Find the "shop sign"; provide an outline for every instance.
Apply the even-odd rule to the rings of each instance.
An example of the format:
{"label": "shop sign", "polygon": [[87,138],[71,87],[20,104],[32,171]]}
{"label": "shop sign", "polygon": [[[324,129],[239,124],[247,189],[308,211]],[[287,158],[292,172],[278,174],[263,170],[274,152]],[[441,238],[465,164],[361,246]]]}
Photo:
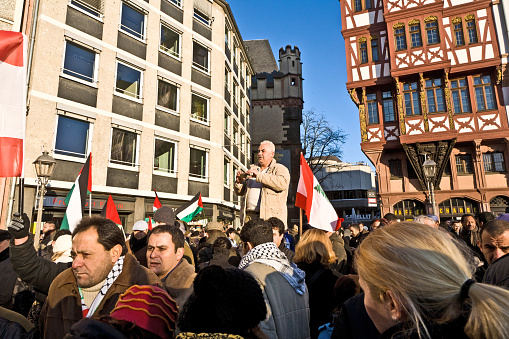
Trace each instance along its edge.
{"label": "shop sign", "polygon": [[[43,207],[59,207],[64,208],[67,206],[65,202],[65,197],[44,196]],[[127,210],[134,210],[134,202],[122,202],[120,203],[116,203],[115,205],[118,211]],[[92,199],[91,204],[92,209],[102,209],[106,203],[107,200]],[[85,206],[86,210],[89,206],[90,200],[87,199]]]}
{"label": "shop sign", "polygon": [[224,211],[220,210],[219,213],[219,217],[222,218],[233,220],[235,217],[233,213],[228,211]]}

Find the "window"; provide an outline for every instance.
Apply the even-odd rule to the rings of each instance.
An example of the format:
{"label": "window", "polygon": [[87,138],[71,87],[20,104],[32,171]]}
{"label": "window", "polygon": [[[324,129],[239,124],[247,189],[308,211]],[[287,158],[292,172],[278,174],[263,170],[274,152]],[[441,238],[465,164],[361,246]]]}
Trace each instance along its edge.
{"label": "window", "polygon": [[422,42],[420,29],[420,25],[418,22],[410,25],[409,30],[410,31],[411,45],[413,47],[420,47],[422,46]]}
{"label": "window", "polygon": [[355,12],[362,11],[362,0],[354,0],[354,10]]}
{"label": "window", "polygon": [[206,150],[190,147],[190,166],[189,173],[190,177],[206,179],[208,175],[208,153]]}
{"label": "window", "polygon": [[65,116],[59,115],[57,122],[57,128],[54,154],[76,157],[85,159],[88,154],[91,146],[92,126],[89,122],[71,118]]}
{"label": "window", "polygon": [[359,41],[360,57],[360,61],[362,65],[362,63],[366,63],[368,62],[367,47],[367,43],[366,38],[360,38]]}
{"label": "window", "polygon": [[250,139],[246,137],[246,155],[249,160],[249,158],[251,153],[250,151],[251,147],[251,143]]}
{"label": "window", "polygon": [[225,186],[229,186],[229,171],[230,163],[228,159],[226,157],[224,160],[224,184]]}
{"label": "window", "polygon": [[156,137],[154,147],[154,170],[167,173],[175,173],[176,165],[175,167],[176,155],[176,143]]}
{"label": "window", "polygon": [[439,43],[440,41],[439,37],[438,24],[437,20],[436,19],[434,20],[426,23],[427,44],[430,45]]}
{"label": "window", "polygon": [[379,53],[378,42],[378,38],[373,38],[371,39],[371,43],[372,61],[374,62],[379,61]]}
{"label": "window", "polygon": [[146,29],[145,24],[145,14],[134,8],[130,6],[125,3],[122,3],[121,18],[120,29],[124,32],[137,38],[144,40],[145,38],[145,33]]}
{"label": "window", "polygon": [[368,120],[368,124],[377,124],[379,123],[378,116],[378,110],[376,98],[376,93],[371,93],[366,95],[367,103]]}
{"label": "window", "polygon": [[455,41],[456,46],[463,46],[465,43],[462,23],[461,18],[457,17],[452,20],[453,24],[454,33]]}
{"label": "window", "polygon": [[117,62],[116,85],[116,91],[118,92],[137,99],[140,99],[142,94],[142,80],[141,71],[120,62]]}
{"label": "window", "polygon": [[496,153],[484,153],[483,156],[484,170],[487,172],[501,172],[505,171],[504,160],[503,153],[499,152],[494,152]]}
{"label": "window", "polygon": [[416,115],[420,115],[421,113],[420,108],[418,88],[418,82],[407,83],[403,84],[404,93],[404,97],[405,113],[407,116]]}
{"label": "window", "polygon": [[101,0],[71,0],[71,5],[92,16],[99,17],[100,17],[103,12],[103,1]]}
{"label": "window", "polygon": [[230,122],[231,116],[226,110],[224,113],[224,131],[225,135],[229,136],[230,132]]}
{"label": "window", "polygon": [[179,88],[175,85],[160,79],[158,79],[158,92],[157,105],[174,111],[178,112],[178,102]]}
{"label": "window", "polygon": [[180,57],[180,34],[171,29],[165,25],[161,24],[160,49],[165,52],[169,54],[178,58]]}
{"label": "window", "polygon": [[192,107],[191,118],[193,118],[199,120],[203,122],[208,122],[208,99],[193,93],[192,96]]}
{"label": "window", "polygon": [[402,173],[402,169],[401,160],[399,159],[392,159],[390,160],[389,161],[389,171],[391,175],[391,177],[401,178],[403,176]]}
{"label": "window", "polygon": [[229,42],[230,34],[231,30],[230,30],[228,22],[226,20],[225,25],[225,44],[227,48],[229,46]]}
{"label": "window", "polygon": [[470,155],[464,154],[466,155],[457,155],[455,156],[456,160],[456,165],[457,173],[460,174],[472,174],[473,172],[472,160]]}
{"label": "window", "polygon": [[239,139],[239,128],[238,124],[234,119],[233,130],[233,144],[238,147]]}
{"label": "window", "polygon": [[474,76],[473,78],[474,84],[474,88],[476,100],[477,108],[478,111],[496,109],[493,88],[491,84],[491,80],[489,75],[481,75],[479,76]]}
{"label": "window", "polygon": [[396,46],[396,51],[406,49],[406,44],[405,31],[404,26],[402,27],[396,28],[394,31]]}
{"label": "window", "polygon": [[137,166],[137,155],[138,151],[137,147],[138,141],[138,133],[132,132],[117,128],[113,128],[112,135],[112,139],[110,161],[111,163],[129,166]]}
{"label": "window", "polygon": [[96,70],[98,54],[80,45],[67,41],[65,48],[65,56],[63,68],[63,73],[87,82],[96,82]]}
{"label": "window", "polygon": [[454,113],[457,114],[463,113],[467,113],[471,112],[470,102],[469,97],[468,90],[467,86],[468,86],[466,78],[456,79],[451,81],[451,88],[453,105]]}
{"label": "window", "polygon": [[235,80],[234,82],[233,89],[233,100],[236,105],[238,101],[237,97],[238,89],[239,84],[238,86],[238,84]]}
{"label": "window", "polygon": [[478,41],[476,24],[475,23],[475,18],[473,15],[469,15],[468,17],[467,15],[466,21],[467,33],[469,38],[469,42],[470,44],[477,43]]}
{"label": "window", "polygon": [[428,79],[425,81],[427,101],[428,107],[428,112],[431,113],[440,112],[444,112],[445,108],[441,80],[439,77],[434,79]]}
{"label": "window", "polygon": [[228,91],[229,90],[230,76],[230,71],[225,65],[225,87]]}
{"label": "window", "polygon": [[203,71],[208,73],[209,69],[209,51],[207,48],[195,41],[193,41],[193,66],[194,66]]}
{"label": "window", "polygon": [[384,119],[385,122],[395,122],[394,103],[392,93],[391,91],[385,91],[383,92],[382,93],[382,104]]}
{"label": "window", "polygon": [[241,152],[244,153],[245,153],[245,134],[242,130],[241,133],[240,144]]}
{"label": "window", "polygon": [[194,9],[194,18],[198,21],[208,26],[210,26],[210,21],[209,16],[204,13],[201,11],[195,8]]}
{"label": "window", "polygon": [[169,2],[180,8],[181,6],[181,0],[168,0]]}

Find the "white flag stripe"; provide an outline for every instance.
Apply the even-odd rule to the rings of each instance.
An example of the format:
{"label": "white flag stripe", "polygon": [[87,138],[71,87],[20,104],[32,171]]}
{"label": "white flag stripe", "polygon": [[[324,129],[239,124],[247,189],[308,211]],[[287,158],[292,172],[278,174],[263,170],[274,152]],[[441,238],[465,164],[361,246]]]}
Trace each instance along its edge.
{"label": "white flag stripe", "polygon": [[69,226],[69,231],[73,232],[76,225],[83,217],[82,212],[81,197],[80,193],[79,180],[79,175],[74,184],[74,188],[72,193],[66,210],[66,214]]}
{"label": "white flag stripe", "polygon": [[25,98],[26,90],[20,90],[26,87],[25,84],[26,78],[24,68],[15,66],[4,62],[0,62],[0,73],[3,79],[0,83],[0,115],[1,119],[0,124],[0,137],[9,137],[23,139],[24,135],[24,117],[26,113],[26,107]]}
{"label": "white flag stripe", "polygon": [[177,217],[180,219],[184,218],[195,211],[198,207],[198,201],[200,200],[196,200],[195,202],[177,214]]}

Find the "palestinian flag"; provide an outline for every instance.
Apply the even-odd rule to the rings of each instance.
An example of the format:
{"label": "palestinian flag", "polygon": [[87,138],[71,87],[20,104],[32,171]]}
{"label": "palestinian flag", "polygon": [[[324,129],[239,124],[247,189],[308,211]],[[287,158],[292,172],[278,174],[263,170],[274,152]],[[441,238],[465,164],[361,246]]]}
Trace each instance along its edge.
{"label": "palestinian flag", "polygon": [[202,199],[200,191],[190,202],[178,208],[175,212],[176,217],[180,220],[185,222],[189,222],[198,214],[203,210],[203,206]]}
{"label": "palestinian flag", "polygon": [[116,223],[117,225],[122,226],[122,223],[115,205],[111,195],[109,195],[109,197],[101,212],[101,216],[105,218],[109,219]]}
{"label": "palestinian flag", "polygon": [[324,230],[330,232],[334,231],[341,225],[338,221],[338,217],[336,212],[309,166],[301,152],[300,167],[300,175],[296,197],[295,206],[304,210],[306,214],[309,223],[312,227]]}
{"label": "palestinian flag", "polygon": [[60,228],[63,229],[68,229],[72,232],[77,224],[83,216],[83,212],[87,198],[87,193],[91,193],[92,188],[91,181],[91,161],[92,155],[90,154],[87,160],[65,200],[66,207],[66,212]]}
{"label": "palestinian flag", "polygon": [[153,212],[154,212],[160,208],[162,207],[162,205],[157,195],[156,189],[155,191],[154,189],[155,194],[155,198],[153,206]]}

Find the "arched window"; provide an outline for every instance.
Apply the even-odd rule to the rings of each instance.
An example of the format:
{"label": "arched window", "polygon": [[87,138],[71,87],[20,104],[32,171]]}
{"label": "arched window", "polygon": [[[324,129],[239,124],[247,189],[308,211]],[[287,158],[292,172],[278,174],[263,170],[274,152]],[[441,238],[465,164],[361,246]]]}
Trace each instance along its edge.
{"label": "arched window", "polygon": [[460,217],[465,214],[479,214],[479,204],[471,199],[456,198],[452,198],[439,203],[439,213],[441,218],[453,218]]}
{"label": "arched window", "polygon": [[408,220],[412,220],[414,216],[426,214],[424,204],[416,200],[402,200],[394,205],[393,210],[394,208],[394,214],[402,221]]}
{"label": "arched window", "polygon": [[490,200],[490,206],[491,212],[492,212],[496,215],[505,213],[509,213],[509,198],[504,196],[496,196]]}

